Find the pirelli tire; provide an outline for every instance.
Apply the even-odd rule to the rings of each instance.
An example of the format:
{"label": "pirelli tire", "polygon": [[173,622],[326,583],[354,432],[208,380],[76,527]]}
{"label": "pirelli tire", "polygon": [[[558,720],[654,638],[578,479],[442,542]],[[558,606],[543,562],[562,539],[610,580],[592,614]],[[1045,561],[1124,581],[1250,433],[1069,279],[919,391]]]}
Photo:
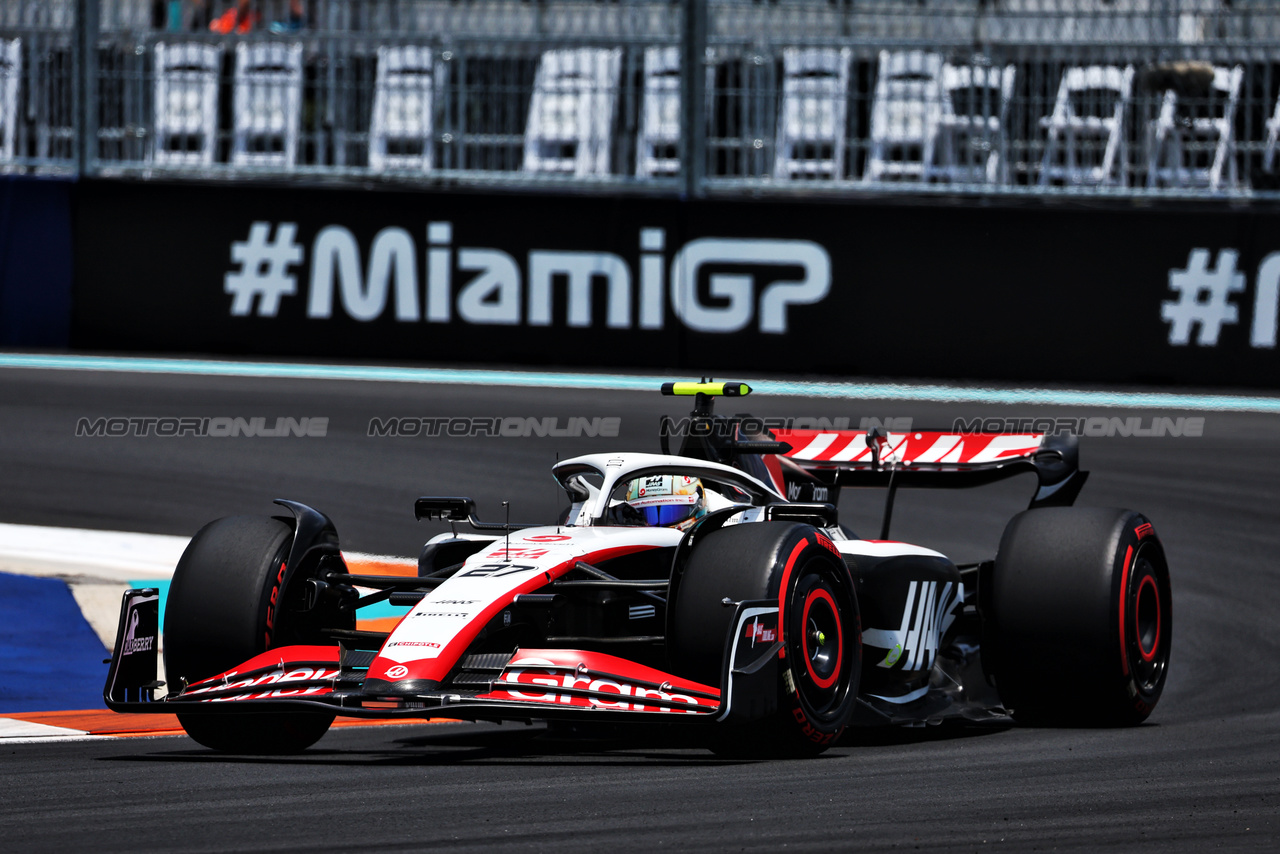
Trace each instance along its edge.
{"label": "pirelli tire", "polygon": [[735,608],[725,606],[725,600],[772,600],[780,602],[781,647],[776,712],[763,720],[734,727],[720,726],[710,747],[722,756],[815,756],[837,741],[853,714],[861,669],[861,632],[856,593],[849,571],[830,540],[813,526],[783,521],[733,525],[707,534],[693,550],[681,574],[672,604],[668,642],[672,670],[705,684],[720,684],[727,638]]}
{"label": "pirelli tire", "polygon": [[1158,704],[1167,677],[1172,637],[1172,614],[1169,570],[1163,547],[1149,519],[1130,510],[1066,507],[1033,509],[1014,516],[1004,532],[987,590],[982,592],[984,665],[1004,704],[1018,721],[1036,724],[1080,726],[1134,726],[1147,718]]}
{"label": "pirelli tire", "polygon": [[[313,616],[304,615],[293,606],[306,580],[301,573],[289,573],[286,565],[294,533],[292,525],[273,517],[242,516],[219,519],[206,525],[192,539],[176,567],[167,599],[164,621],[164,654],[166,674],[172,685],[178,678],[188,684],[226,671],[273,647],[319,641]],[[211,714],[178,711],[177,718],[190,737],[202,745],[218,751],[253,754],[280,754],[300,752],[325,735],[335,716],[324,712]]]}

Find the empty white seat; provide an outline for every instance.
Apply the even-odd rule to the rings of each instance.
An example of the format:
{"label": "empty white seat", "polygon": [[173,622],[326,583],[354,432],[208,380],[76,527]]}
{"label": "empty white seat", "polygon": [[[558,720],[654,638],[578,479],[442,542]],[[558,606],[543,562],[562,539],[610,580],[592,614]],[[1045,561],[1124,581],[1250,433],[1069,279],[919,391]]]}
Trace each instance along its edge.
{"label": "empty white seat", "polygon": [[943,65],[941,75],[941,110],[938,119],[938,139],[934,149],[935,160],[926,162],[926,178],[971,183],[1008,183],[1008,169],[1005,130],[1008,106],[1012,96],[1016,71],[1012,64],[1003,68],[947,64]]}
{"label": "empty white seat", "polygon": [[296,164],[299,132],[302,77],[302,47],[301,43],[241,42],[237,45],[234,84],[234,122],[232,160],[233,164],[281,168],[291,168]]}
{"label": "empty white seat", "polygon": [[1041,126],[1048,130],[1039,181],[1042,186],[1059,179],[1069,185],[1128,185],[1127,149],[1124,125],[1131,97],[1134,70],[1132,66],[1090,66],[1068,68],[1062,77],[1052,115],[1041,118]]}
{"label": "empty white seat", "polygon": [[783,53],[783,74],[782,101],[778,124],[774,175],[781,179],[805,178],[839,180],[843,178],[846,149],[846,122],[851,50],[826,48],[786,48]]}
{"label": "empty white seat", "polygon": [[[1205,188],[1216,191],[1224,186],[1235,189],[1239,184],[1234,124],[1243,72],[1241,65],[1233,68],[1215,67],[1206,103],[1201,105],[1186,97],[1181,100],[1194,113],[1179,117],[1179,95],[1171,89],[1165,92],[1158,118],[1151,123],[1148,136],[1148,185]],[[1197,157],[1197,147],[1213,151],[1212,158],[1202,159]],[[1208,115],[1194,115],[1202,105]]]}
{"label": "empty white seat", "polygon": [[621,49],[584,48],[546,51],[542,56],[535,78],[524,142],[523,169],[530,172],[548,172],[581,177],[609,175],[613,117],[621,63]]}
{"label": "empty white seat", "polygon": [[22,61],[21,40],[16,38],[8,41],[0,41],[0,162],[14,159],[16,155],[16,130],[18,114],[18,87],[21,76]]}
{"label": "empty white seat", "polygon": [[1268,172],[1274,171],[1275,159],[1278,142],[1280,138],[1280,96],[1278,96],[1272,117],[1264,124],[1267,132],[1267,138],[1263,161],[1263,169]]}
{"label": "empty white seat", "polygon": [[675,176],[680,170],[679,142],[682,122],[681,111],[680,47],[649,47],[644,50],[642,104],[637,140],[636,175],[641,177]]}
{"label": "empty white seat", "polygon": [[433,168],[434,130],[433,112],[436,75],[431,48],[408,46],[389,47],[384,46],[378,49],[374,99],[370,133],[369,166],[375,170],[402,169],[428,171]]}
{"label": "empty white seat", "polygon": [[870,149],[864,178],[870,182],[896,178],[922,179],[925,174],[925,164],[933,162],[941,109],[941,72],[943,61],[941,54],[918,51],[899,52],[881,51],[872,109]]}
{"label": "empty white seat", "polygon": [[158,42],[155,46],[154,114],[155,136],[150,154],[155,163],[165,165],[209,165],[213,163],[217,144],[217,121],[218,81],[222,52],[221,46],[199,43],[170,43]]}

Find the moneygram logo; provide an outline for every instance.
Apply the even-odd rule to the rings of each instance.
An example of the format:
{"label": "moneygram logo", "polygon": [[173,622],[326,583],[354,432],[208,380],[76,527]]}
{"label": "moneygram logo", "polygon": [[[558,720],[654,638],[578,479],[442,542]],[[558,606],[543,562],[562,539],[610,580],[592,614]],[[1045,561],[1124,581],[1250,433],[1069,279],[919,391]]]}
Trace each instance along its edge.
{"label": "moneygram logo", "polygon": [[[391,311],[397,321],[531,327],[551,326],[557,313],[556,293],[564,293],[562,309],[567,327],[592,327],[596,316],[593,298],[602,293],[606,328],[663,330],[669,310],[686,327],[697,332],[730,333],[750,328],[769,334],[787,333],[791,307],[821,302],[831,290],[831,260],[825,248],[811,240],[699,238],[669,252],[664,228],[640,229],[638,275],[619,254],[592,251],[530,250],[522,260],[500,248],[455,246],[452,222],[432,222],[427,225],[424,271],[420,279],[418,258],[424,257],[411,233],[400,227],[384,228],[374,237],[366,260],[353,233],[341,225],[324,226],[311,242],[305,316],[325,321],[340,313],[360,322],[371,322]],[[254,222],[246,240],[231,244],[232,269],[223,280],[232,316],[276,317],[283,299],[300,296],[295,268],[304,264],[304,248],[297,238],[297,223]]]}

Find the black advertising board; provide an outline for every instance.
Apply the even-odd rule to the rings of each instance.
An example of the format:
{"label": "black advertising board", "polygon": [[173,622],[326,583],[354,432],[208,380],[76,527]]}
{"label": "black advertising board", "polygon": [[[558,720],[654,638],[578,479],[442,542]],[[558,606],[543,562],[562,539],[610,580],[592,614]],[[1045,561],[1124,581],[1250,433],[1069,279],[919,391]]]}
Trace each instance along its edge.
{"label": "black advertising board", "polygon": [[1275,348],[1280,265],[1280,211],[1257,208],[966,204],[962,202],[712,200],[182,184],[88,180],[77,185],[72,346],[88,349],[579,367],[627,367],[682,372],[745,371],[984,380],[1280,385],[1280,355]]}
{"label": "black advertising board", "polygon": [[72,239],[71,230],[73,181],[59,177],[31,177],[19,175],[0,175],[0,346],[37,347],[65,347],[68,343],[72,282]]}

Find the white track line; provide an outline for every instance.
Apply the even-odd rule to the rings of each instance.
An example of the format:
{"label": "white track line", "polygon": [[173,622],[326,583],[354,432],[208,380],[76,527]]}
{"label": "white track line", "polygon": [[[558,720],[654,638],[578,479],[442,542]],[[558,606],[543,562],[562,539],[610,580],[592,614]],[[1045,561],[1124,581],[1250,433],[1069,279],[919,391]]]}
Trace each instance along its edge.
{"label": "white track line", "polygon": [[11,718],[0,718],[0,743],[6,744],[21,743],[33,743],[53,741],[102,739],[108,736],[96,736],[82,730],[54,726]]}

